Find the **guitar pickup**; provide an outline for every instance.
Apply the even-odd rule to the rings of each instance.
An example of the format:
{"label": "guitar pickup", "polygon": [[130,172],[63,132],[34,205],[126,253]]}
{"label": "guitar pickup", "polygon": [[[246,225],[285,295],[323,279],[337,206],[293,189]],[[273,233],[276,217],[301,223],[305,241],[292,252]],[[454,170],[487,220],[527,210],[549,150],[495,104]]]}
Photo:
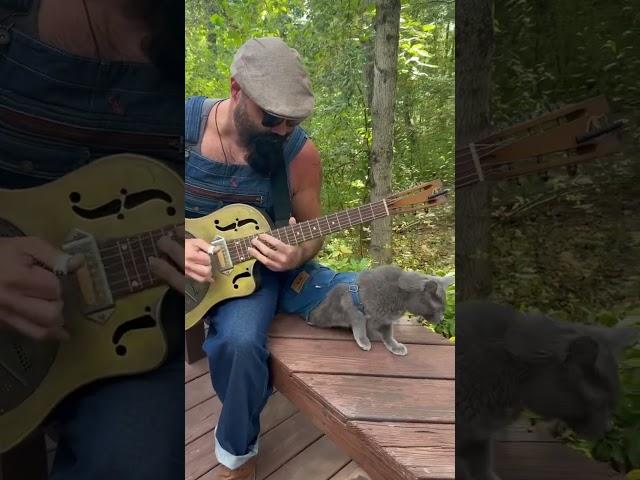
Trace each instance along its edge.
{"label": "guitar pickup", "polygon": [[75,272],[74,279],[77,284],[77,291],[81,297],[82,309],[83,314],[100,324],[104,324],[110,317],[114,310],[114,302],[108,279],[96,240],[91,234],[75,229],[71,233],[62,247],[63,251],[71,255],[82,254],[85,260],[84,264]]}
{"label": "guitar pickup", "polygon": [[221,273],[225,273],[233,269],[233,264],[226,240],[222,237],[218,236],[210,243],[211,247],[209,251],[212,259],[216,258],[215,259],[218,265],[218,269]]}

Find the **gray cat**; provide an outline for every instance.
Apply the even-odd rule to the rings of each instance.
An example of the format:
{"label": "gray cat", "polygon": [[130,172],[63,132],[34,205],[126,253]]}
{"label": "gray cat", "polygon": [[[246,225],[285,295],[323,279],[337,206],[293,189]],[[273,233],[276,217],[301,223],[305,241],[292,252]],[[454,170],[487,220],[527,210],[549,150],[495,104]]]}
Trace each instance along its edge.
{"label": "gray cat", "polygon": [[494,433],[512,423],[526,407],[544,418],[562,420],[579,435],[593,439],[603,436],[610,427],[619,396],[618,360],[624,349],[636,341],[640,330],[632,327],[622,328],[609,328],[558,321],[539,314],[520,314],[508,306],[487,303],[471,302],[456,305],[456,478],[467,480],[499,480],[492,468],[492,438]]}
{"label": "gray cat", "polygon": [[295,272],[290,276],[280,300],[280,307],[283,312],[301,314],[309,324],[320,327],[350,327],[355,340],[362,350],[368,351],[371,347],[370,338],[381,339],[388,350],[397,355],[407,355],[407,348],[393,337],[393,323],[406,312],[422,316],[435,324],[442,321],[446,307],[446,289],[454,281],[452,276],[443,277],[433,276],[404,270],[389,264],[358,273],[354,272],[338,273],[316,264],[306,270],[309,275],[308,281],[297,294],[292,291],[300,272]]}

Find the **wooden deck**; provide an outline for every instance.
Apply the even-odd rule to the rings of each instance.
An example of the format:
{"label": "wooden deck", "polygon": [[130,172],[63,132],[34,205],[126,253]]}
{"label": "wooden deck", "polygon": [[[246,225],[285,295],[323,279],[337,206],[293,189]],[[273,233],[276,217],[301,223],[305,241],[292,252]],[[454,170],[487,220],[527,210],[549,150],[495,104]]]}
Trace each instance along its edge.
{"label": "wooden deck", "polygon": [[[454,416],[453,345],[419,326],[401,326],[395,336],[409,347],[409,356],[395,357],[377,341],[370,352],[360,351],[348,331],[318,329],[310,327],[296,317],[282,317],[275,320],[271,334],[272,368],[276,391],[262,414],[262,428],[258,461],[258,478],[273,480],[337,480],[454,479]],[[201,360],[185,367],[186,395],[185,439],[186,480],[212,479],[217,465],[213,451],[213,430],[221,407],[211,388],[206,361]]]}
{"label": "wooden deck", "polygon": [[[298,318],[282,316],[274,324],[269,336],[274,382],[278,390],[271,398],[262,416],[261,446],[258,461],[258,478],[272,480],[341,480],[454,479],[454,438],[453,347],[445,340],[417,326],[403,325],[397,329],[396,337],[409,347],[409,355],[405,357],[392,356],[380,343],[375,342],[370,352],[360,351],[348,331],[311,328]],[[605,465],[594,462],[552,438],[540,427],[533,429],[518,423],[501,435],[496,446],[496,470],[504,480],[564,480],[575,477],[584,480],[622,479],[623,475],[615,473]],[[211,388],[206,361],[202,360],[185,369],[186,393],[186,480],[211,480],[217,466],[213,450],[213,429],[221,407]]]}
{"label": "wooden deck", "polygon": [[455,479],[454,429],[455,412],[454,399],[454,346],[450,342],[418,325],[401,325],[396,328],[396,338],[407,345],[409,352],[405,357],[394,356],[380,342],[374,342],[371,351],[365,352],[358,347],[349,331],[336,329],[321,329],[308,326],[297,317],[283,316],[276,320],[270,333],[274,385],[374,479],[384,480]]}
{"label": "wooden deck", "polygon": [[[321,432],[280,393],[276,391],[272,396],[261,416],[262,429],[260,439],[260,453],[258,457],[257,478],[261,480],[370,480],[366,473]],[[186,382],[185,429],[185,480],[211,480],[219,467],[213,452],[214,445],[213,430],[219,414],[221,405],[211,388],[206,361],[201,360],[194,364],[186,366],[185,377]]]}

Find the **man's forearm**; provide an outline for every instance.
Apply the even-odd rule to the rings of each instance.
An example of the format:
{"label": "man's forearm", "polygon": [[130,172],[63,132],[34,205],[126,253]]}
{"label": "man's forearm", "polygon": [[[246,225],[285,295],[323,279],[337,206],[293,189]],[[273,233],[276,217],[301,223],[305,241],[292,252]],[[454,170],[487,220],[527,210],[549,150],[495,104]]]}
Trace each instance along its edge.
{"label": "man's forearm", "polygon": [[300,245],[302,252],[302,258],[297,267],[307,262],[316,256],[322,247],[323,243],[323,238],[317,238],[305,242]]}

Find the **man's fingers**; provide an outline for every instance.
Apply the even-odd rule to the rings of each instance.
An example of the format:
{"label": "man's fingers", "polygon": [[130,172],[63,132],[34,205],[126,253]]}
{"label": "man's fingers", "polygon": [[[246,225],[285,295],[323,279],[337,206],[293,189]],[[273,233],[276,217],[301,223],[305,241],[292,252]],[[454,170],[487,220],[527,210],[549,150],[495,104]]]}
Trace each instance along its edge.
{"label": "man's fingers", "polygon": [[211,277],[211,275],[212,271],[210,267],[201,265],[193,264],[187,266],[185,273],[187,272],[192,273],[198,275],[202,277]]}
{"label": "man's fingers", "polygon": [[65,253],[47,242],[37,237],[23,237],[21,247],[23,251],[51,270],[54,269],[56,259],[61,255]]}
{"label": "man's fingers", "polygon": [[164,260],[153,257],[149,257],[149,263],[151,271],[157,276],[167,282],[174,289],[184,294],[185,284],[185,279],[184,275]]}
{"label": "man's fingers", "polygon": [[[263,243],[256,238],[251,241],[255,248],[259,250],[261,254],[268,258],[277,264],[281,264],[285,262],[287,258],[284,252],[274,249]],[[283,248],[287,247],[284,243]]]}
{"label": "man's fingers", "polygon": [[171,239],[168,237],[162,237],[157,244],[159,250],[165,253],[179,266],[182,271],[184,271],[185,265],[185,253],[184,246]]}
{"label": "man's fingers", "polygon": [[84,256],[80,254],[70,255],[55,247],[40,238],[34,237],[24,237],[21,241],[21,246],[22,250],[41,264],[51,271],[61,270],[66,273],[72,273],[80,267],[84,262]]}
{"label": "man's fingers", "polygon": [[248,253],[259,261],[268,268],[273,271],[279,271],[282,269],[275,262],[268,258],[255,248],[251,247],[248,249]]}
{"label": "man's fingers", "polygon": [[55,328],[63,326],[64,320],[62,316],[63,310],[63,302],[59,300],[57,301],[49,301],[38,298],[19,295],[5,304],[17,315],[31,322],[46,328]]}
{"label": "man's fingers", "polygon": [[189,239],[184,242],[188,242],[199,250],[206,252],[210,249],[211,245],[211,244],[201,239]]}
{"label": "man's fingers", "polygon": [[187,271],[185,274],[189,278],[194,280],[199,283],[213,283],[214,280],[213,277],[208,277],[197,274],[196,273]]}
{"label": "man's fingers", "polygon": [[256,238],[264,243],[269,245],[272,249],[278,250],[278,249],[282,250],[290,246],[280,240],[270,235],[266,234],[261,234]]}
{"label": "man's fingers", "polygon": [[66,340],[70,338],[69,333],[61,326],[53,326],[45,327],[22,317],[14,312],[6,309],[0,309],[0,315],[2,318],[2,323],[6,325],[21,334],[37,340],[44,340],[51,339]]}
{"label": "man's fingers", "polygon": [[186,254],[185,255],[185,265],[195,264],[207,266],[211,266],[211,257],[206,253],[200,250],[198,251],[192,251]]}
{"label": "man's fingers", "polygon": [[28,297],[34,297],[46,300],[60,300],[62,297],[62,286],[60,281],[53,273],[38,265],[34,265],[26,271],[27,273],[16,279],[13,287]]}

